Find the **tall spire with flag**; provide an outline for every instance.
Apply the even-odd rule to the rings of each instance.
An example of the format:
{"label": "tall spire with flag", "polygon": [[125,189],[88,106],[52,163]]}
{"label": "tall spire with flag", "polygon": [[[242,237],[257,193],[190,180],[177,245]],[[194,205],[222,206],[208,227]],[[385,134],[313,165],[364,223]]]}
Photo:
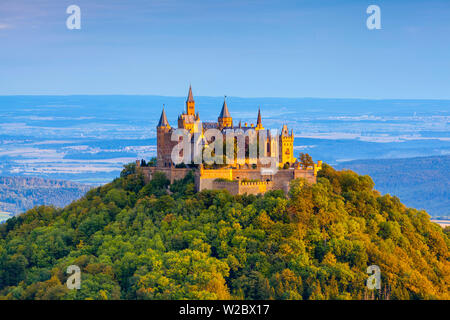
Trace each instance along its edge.
{"label": "tall spire with flag", "polygon": [[192,90],[192,88],[190,84],[188,95],[187,101],[185,102],[194,102],[194,100]]}
{"label": "tall spire with flag", "polygon": [[195,102],[193,97],[192,88],[190,84],[189,89],[188,96],[186,102],[186,110],[188,115],[190,115],[194,116],[195,114]]}
{"label": "tall spire with flag", "polygon": [[258,108],[258,114],[257,121],[256,130],[264,129],[262,125],[262,121],[260,108]]}
{"label": "tall spire with flag", "polygon": [[226,96],[224,96],[224,101],[221,112],[219,116],[219,118],[231,118],[231,116],[228,110],[228,109],[226,101]]}
{"label": "tall spire with flag", "polygon": [[161,114],[159,122],[157,127],[169,127],[170,129],[170,126],[167,119],[164,106],[163,104],[163,109]]}
{"label": "tall spire with flag", "polygon": [[218,118],[219,127],[223,128],[224,127],[232,127],[232,118],[228,110],[227,104],[226,101],[226,96],[224,96],[224,101],[221,112]]}

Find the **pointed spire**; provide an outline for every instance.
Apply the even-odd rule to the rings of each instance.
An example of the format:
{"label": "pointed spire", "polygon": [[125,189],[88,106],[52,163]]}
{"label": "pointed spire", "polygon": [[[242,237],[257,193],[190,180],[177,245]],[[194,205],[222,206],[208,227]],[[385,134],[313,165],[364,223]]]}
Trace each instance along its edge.
{"label": "pointed spire", "polygon": [[170,126],[167,119],[164,106],[163,104],[163,108],[159,122],[157,127],[170,127]]}
{"label": "pointed spire", "polygon": [[242,128],[241,121],[240,119],[239,124],[239,128]]}
{"label": "pointed spire", "polygon": [[226,96],[224,96],[224,101],[223,106],[221,112],[219,116],[219,118],[231,118],[231,116],[228,110],[227,104],[226,101]]}
{"label": "pointed spire", "polygon": [[261,115],[260,108],[258,108],[258,113],[257,122],[257,126],[261,126],[262,124]]}
{"label": "pointed spire", "polygon": [[190,84],[188,95],[187,101],[185,102],[194,102],[194,100],[191,86]]}

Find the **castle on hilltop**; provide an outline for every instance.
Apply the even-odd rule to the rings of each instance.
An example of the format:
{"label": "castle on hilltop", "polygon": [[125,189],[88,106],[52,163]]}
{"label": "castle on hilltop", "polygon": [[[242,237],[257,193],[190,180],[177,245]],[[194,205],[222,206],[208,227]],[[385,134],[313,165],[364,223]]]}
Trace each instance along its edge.
{"label": "castle on hilltop", "polygon": [[[304,178],[310,182],[315,184],[317,172],[322,168],[322,162],[314,163],[307,167],[303,166],[294,156],[294,134],[292,129],[289,133],[287,125],[283,125],[280,134],[273,134],[272,131],[264,128],[260,109],[258,109],[256,124],[240,123],[234,125],[232,117],[228,109],[227,102],[225,97],[217,122],[201,122],[199,113],[195,111],[195,101],[190,85],[185,110],[178,117],[178,128],[170,127],[164,107],[157,126],[157,154],[155,166],[143,166],[140,161],[136,161],[137,166],[144,174],[148,182],[155,172],[163,172],[171,182],[185,177],[189,171],[194,170],[196,190],[200,191],[206,189],[226,189],[232,194],[253,194],[264,193],[270,190],[280,190],[288,191],[290,181],[296,178]],[[194,135],[198,137],[203,149],[215,141],[205,133],[211,129],[223,136],[223,141],[226,141],[226,136],[230,131],[242,133],[245,157],[240,161],[236,158],[219,165],[202,163],[194,165]],[[179,154],[190,161],[175,164],[173,160],[173,151],[180,140],[172,138],[176,129],[182,129],[189,134],[191,146],[189,154],[182,154],[184,150]],[[277,164],[276,171],[263,170],[266,166],[261,157],[275,159]],[[250,140],[253,133],[256,139],[259,158],[251,151]],[[240,148],[235,145],[234,150]]]}

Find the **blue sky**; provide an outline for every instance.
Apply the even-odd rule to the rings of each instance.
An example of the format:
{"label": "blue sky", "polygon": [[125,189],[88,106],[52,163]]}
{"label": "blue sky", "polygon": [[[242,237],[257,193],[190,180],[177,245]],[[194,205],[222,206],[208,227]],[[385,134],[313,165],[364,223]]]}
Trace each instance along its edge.
{"label": "blue sky", "polygon": [[[288,1],[248,0],[57,0],[0,0],[0,95],[21,94],[148,94],[178,96],[186,95],[188,86],[192,83],[195,95],[209,96],[280,97],[450,99],[450,1],[380,0],[329,1],[307,0]],[[381,7],[382,30],[368,30],[366,26],[366,9],[371,3]],[[81,7],[82,30],[68,30],[65,25],[67,17],[66,9],[71,3]]]}

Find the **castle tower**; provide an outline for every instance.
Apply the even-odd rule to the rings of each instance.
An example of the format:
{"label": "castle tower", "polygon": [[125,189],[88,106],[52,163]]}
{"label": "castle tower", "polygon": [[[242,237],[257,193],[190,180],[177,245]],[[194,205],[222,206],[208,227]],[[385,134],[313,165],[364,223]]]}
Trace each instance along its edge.
{"label": "castle tower", "polygon": [[196,127],[197,127],[200,120],[199,113],[195,114],[195,102],[193,97],[192,88],[190,85],[188,95],[186,102],[186,113],[182,113],[178,118],[178,128],[182,129],[186,129],[192,133],[196,131]]}
{"label": "castle tower", "polygon": [[280,165],[282,166],[287,163],[291,165],[295,162],[295,157],[294,159],[293,154],[294,138],[293,131],[289,132],[287,125],[283,125],[281,132],[279,144],[280,146],[280,150],[279,157]]}
{"label": "castle tower", "polygon": [[195,115],[195,102],[193,96],[191,85],[190,84],[188,95],[186,102],[186,110],[188,115],[196,116]]}
{"label": "castle tower", "polygon": [[157,126],[157,167],[166,167],[171,166],[171,152],[172,148],[171,137],[171,128],[168,122],[164,107],[163,108],[159,122]]}
{"label": "castle tower", "polygon": [[169,125],[165,111],[164,105],[163,107],[162,114],[161,114],[159,122],[157,126],[157,128],[169,128],[170,130],[170,125]]}
{"label": "castle tower", "polygon": [[223,106],[220,114],[218,118],[218,122],[219,126],[220,129],[228,127],[232,127],[232,118],[228,110],[228,109],[226,101],[226,97],[225,95]]}
{"label": "castle tower", "polygon": [[262,126],[262,122],[260,108],[258,108],[258,112],[257,123],[255,130],[261,130],[265,128]]}

